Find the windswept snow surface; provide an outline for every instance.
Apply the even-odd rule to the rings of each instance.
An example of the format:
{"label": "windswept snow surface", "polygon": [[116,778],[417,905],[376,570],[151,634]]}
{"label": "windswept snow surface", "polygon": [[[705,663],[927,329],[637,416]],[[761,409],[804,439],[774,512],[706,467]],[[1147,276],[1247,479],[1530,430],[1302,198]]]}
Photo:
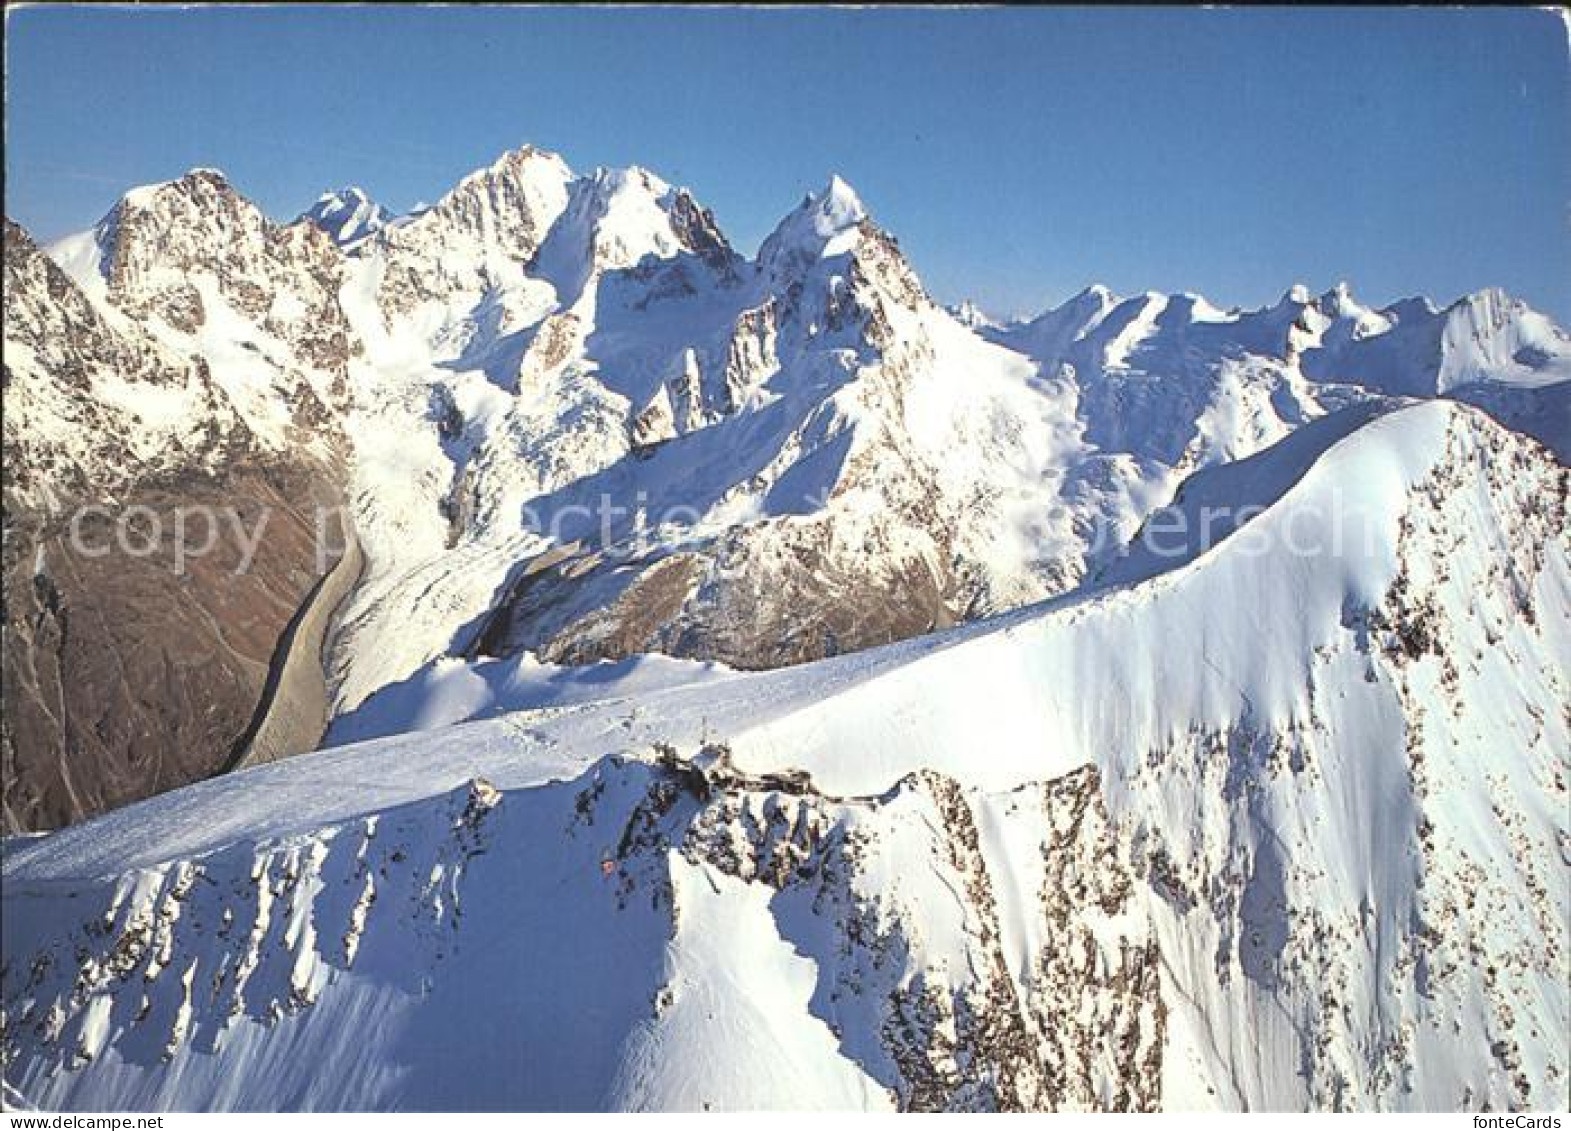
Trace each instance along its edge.
{"label": "windswept snow surface", "polygon": [[[1307,429],[1290,445],[1203,475],[1234,477],[1266,508],[1219,542],[1146,576],[887,648],[758,674],[614,670],[605,698],[575,693],[552,705],[337,749],[193,786],[53,835],[5,845],[4,1045],[6,1085],[45,1109],[1007,1107],[1508,1109],[1560,1103],[1567,1080],[1567,799],[1571,649],[1566,473],[1540,448],[1464,406],[1434,401]],[[467,715],[538,679],[523,665],[430,673],[439,700],[455,680]]]}

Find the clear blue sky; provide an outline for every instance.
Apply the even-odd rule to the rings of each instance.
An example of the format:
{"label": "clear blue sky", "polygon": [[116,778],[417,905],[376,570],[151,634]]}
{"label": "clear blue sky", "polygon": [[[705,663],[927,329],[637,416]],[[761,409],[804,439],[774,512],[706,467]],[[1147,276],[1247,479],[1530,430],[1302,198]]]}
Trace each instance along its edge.
{"label": "clear blue sky", "polygon": [[1445,300],[1486,285],[1501,285],[1571,323],[1571,89],[1565,24],[1546,11],[1282,10],[511,10],[507,9],[12,10],[8,13],[6,211],[45,240],[91,225],[127,187],[214,165],[275,217],[292,218],[325,188],[357,182],[395,210],[436,197],[464,173],[526,140],[561,152],[576,169],[639,163],[694,189],[748,254],[781,214],[836,170],[853,184],[944,301],[971,295],[996,312],[1030,312],[1098,280],[1120,291],[1198,290],[1225,305],[1271,302],[1294,280],[1322,289],[1345,277],[1369,301],[1423,292]]}

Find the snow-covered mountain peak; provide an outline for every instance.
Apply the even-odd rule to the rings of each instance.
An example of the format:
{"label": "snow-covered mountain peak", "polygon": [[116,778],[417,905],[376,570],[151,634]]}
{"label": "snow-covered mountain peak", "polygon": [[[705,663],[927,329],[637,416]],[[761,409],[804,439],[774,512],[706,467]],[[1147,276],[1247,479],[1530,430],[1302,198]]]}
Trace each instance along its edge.
{"label": "snow-covered mountain peak", "polygon": [[470,173],[432,206],[384,227],[358,249],[361,255],[379,259],[383,264],[378,300],[386,317],[403,316],[428,303],[471,307],[492,287],[517,282],[567,207],[574,175],[561,156],[527,145],[503,154],[489,165]]}
{"label": "snow-covered mountain peak", "polygon": [[[600,168],[576,190],[568,212],[577,214],[590,234],[595,270],[614,270],[632,267],[647,254],[666,259],[678,252],[680,244],[672,230],[668,211],[674,195],[670,184],[642,167],[633,166],[625,168]],[[571,225],[575,216],[563,219]]]}
{"label": "snow-covered mountain peak", "polygon": [[663,196],[672,189],[670,185],[656,174],[641,166],[633,165],[625,167],[597,167],[591,179],[599,191],[608,198],[627,192],[647,194],[656,197]]}
{"label": "snow-covered mountain peak", "polygon": [[1317,298],[1313,304],[1320,314],[1331,320],[1346,320],[1353,323],[1368,323],[1373,319],[1379,319],[1374,310],[1357,299],[1348,281],[1340,281]]}
{"label": "snow-covered mountain peak", "polygon": [[779,277],[796,273],[811,262],[848,253],[855,248],[868,214],[859,197],[849,184],[835,174],[821,191],[807,195],[798,207],[786,216],[761,246],[758,263],[770,274]]}
{"label": "snow-covered mountain peak", "polygon": [[[712,213],[696,201],[687,189],[673,187],[649,170],[635,166],[624,168],[602,168],[572,183],[565,208],[530,266],[533,273],[555,285],[561,307],[572,307],[596,277],[608,272],[632,271],[647,272],[685,255],[693,256],[724,278],[734,278],[738,258],[714,221]],[[667,285],[669,289],[685,293],[699,284],[686,276]]]}
{"label": "snow-covered mountain peak", "polygon": [[1343,281],[1322,294],[1302,311],[1294,342],[1301,348],[1309,345],[1332,346],[1381,334],[1391,329],[1394,323],[1391,317],[1364,304],[1355,297],[1349,283]]}
{"label": "snow-covered mountain peak", "polygon": [[1310,304],[1313,300],[1313,296],[1308,286],[1302,283],[1295,283],[1286,290],[1273,309],[1280,310],[1295,307],[1303,307]]}
{"label": "snow-covered mountain peak", "polygon": [[[126,194],[91,232],[64,239],[50,253],[89,294],[107,298],[134,317],[156,312],[170,328],[189,334],[206,321],[215,288],[229,293],[227,299],[255,317],[265,318],[272,297],[255,287],[264,276],[286,289],[304,283],[314,292],[331,291],[336,285],[328,279],[339,267],[329,236],[310,224],[283,226],[274,223],[217,170],[199,167],[172,181],[137,188]],[[203,294],[203,274],[210,278],[209,293]]]}
{"label": "snow-covered mountain peak", "polygon": [[1319,305],[1328,313],[1339,313],[1350,310],[1360,310],[1364,309],[1354,298],[1350,284],[1345,280],[1341,280],[1333,287],[1322,294],[1319,300]]}
{"label": "snow-covered mountain peak", "polygon": [[986,333],[990,339],[1010,341],[1014,347],[1041,361],[1052,364],[1064,359],[1073,344],[1083,339],[1105,320],[1121,301],[1108,287],[1094,283],[1055,307],[1051,307],[1030,320]]}
{"label": "snow-covered mountain peak", "polygon": [[568,187],[574,176],[566,161],[554,153],[526,145],[503,154],[490,164],[469,173],[435,203],[405,223],[389,228],[389,237],[400,243],[447,234],[477,239],[496,245],[491,248],[511,258],[528,258],[566,204]]}
{"label": "snow-covered mountain peak", "polygon": [[1442,308],[1428,295],[1416,295],[1400,299],[1387,306],[1384,312],[1391,316],[1393,321],[1414,320],[1433,316],[1439,313]]}
{"label": "snow-covered mountain peak", "polygon": [[205,226],[207,219],[240,211],[253,212],[260,218],[261,211],[234,188],[222,171],[199,166],[178,178],[136,187],[126,192],[96,227],[101,234],[113,235],[129,216],[146,213],[156,216],[161,220]]}
{"label": "snow-covered mountain peak", "polygon": [[[221,414],[214,405],[200,405],[200,395],[184,395],[195,383],[187,367],[132,328],[123,334],[89,292],[101,299],[106,287],[93,230],[68,239],[65,263],[54,248],[45,254],[20,226],[6,218],[4,235],[5,383],[5,491],[8,525],[16,503],[47,508],[50,499],[110,491],[134,479],[147,466],[200,461],[207,436],[183,425],[181,413],[205,408],[216,425]],[[152,390],[167,393],[157,412],[139,411],[138,395]],[[88,285],[77,285],[76,272]]]}
{"label": "snow-covered mountain peak", "polygon": [[[1358,302],[1344,284],[1302,308],[1286,308],[1285,313],[1297,312],[1287,334],[1289,355],[1300,362],[1306,375],[1319,382],[1344,382],[1395,395],[1442,396],[1471,385],[1543,389],[1571,378],[1571,338],[1551,320],[1498,288],[1488,288],[1463,297],[1441,309],[1426,297],[1412,297],[1374,311]],[[1536,424],[1528,429],[1552,444],[1559,442]]]}
{"label": "snow-covered mountain peak", "polygon": [[199,167],[171,180],[139,186],[124,193],[105,219],[106,223],[116,216],[134,212],[158,212],[167,215],[179,209],[226,209],[236,205],[261,212],[234,187],[223,172],[213,168]]}
{"label": "snow-covered mountain peak", "polygon": [[825,188],[816,197],[816,211],[821,233],[827,236],[841,232],[857,224],[868,216],[860,198],[852,186],[837,174],[832,174]]}
{"label": "snow-covered mountain peak", "polygon": [[623,168],[599,168],[585,189],[585,209],[595,230],[595,268],[611,271],[634,266],[645,256],[665,259],[686,250],[715,265],[739,259],[709,212],[686,187],[674,186],[648,169],[636,165]]}
{"label": "snow-covered mountain peak", "polygon": [[520,184],[543,181],[571,179],[574,175],[566,160],[556,153],[527,143],[501,154],[489,164],[474,170],[460,179],[459,183],[441,199],[447,199],[477,185],[497,185],[509,182]]}
{"label": "snow-covered mountain peak", "polygon": [[152,207],[158,198],[169,193],[198,194],[205,188],[212,191],[233,190],[225,174],[220,170],[210,167],[194,167],[178,178],[138,186],[128,190],[123,194],[116,206],[117,210],[124,207],[139,208]]}
{"label": "snow-covered mountain peak", "polygon": [[1123,301],[1103,284],[1092,284],[1056,307],[1051,308],[1038,317],[1037,321],[1044,319],[1054,319],[1084,322],[1104,316]]}
{"label": "snow-covered mountain peak", "polygon": [[340,247],[351,248],[387,225],[394,218],[390,212],[371,199],[365,191],[357,186],[347,186],[339,189],[326,192],[297,219],[309,221],[327,233]]}
{"label": "snow-covered mountain peak", "polygon": [[[156,346],[178,357],[200,356],[211,379],[244,420],[245,429],[265,447],[281,450],[309,433],[329,445],[337,429],[330,416],[345,403],[350,334],[338,299],[345,265],[330,236],[312,224],[277,225],[214,169],[195,169],[178,179],[128,192],[95,229],[58,242],[48,254],[97,306],[104,323],[145,349]],[[194,428],[212,409],[187,403],[176,414],[171,397],[171,422]],[[211,402],[218,393],[201,393]]]}
{"label": "snow-covered mountain peak", "polygon": [[1442,362],[1437,384],[1440,393],[1475,382],[1491,382],[1540,387],[1571,379],[1571,335],[1548,318],[1496,286],[1469,294],[1441,312],[1440,347]]}
{"label": "snow-covered mountain peak", "polygon": [[334,190],[325,191],[318,199],[317,205],[342,206],[370,205],[374,203],[368,193],[361,187],[354,185],[347,185]]}
{"label": "snow-covered mountain peak", "polygon": [[[1462,296],[1444,308],[1438,308],[1424,298],[1431,313],[1444,315],[1447,319],[1461,318],[1471,323],[1481,334],[1496,330],[1524,317],[1547,321],[1523,301],[1499,287],[1486,287]],[[1565,339],[1564,331],[1560,331],[1558,337]]]}

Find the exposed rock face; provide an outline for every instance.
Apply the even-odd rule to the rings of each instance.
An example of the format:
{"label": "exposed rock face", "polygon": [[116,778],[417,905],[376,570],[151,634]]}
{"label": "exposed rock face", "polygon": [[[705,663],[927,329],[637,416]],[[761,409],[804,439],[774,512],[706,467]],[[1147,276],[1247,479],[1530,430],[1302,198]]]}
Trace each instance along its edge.
{"label": "exposed rock face", "polygon": [[[88,512],[73,532],[69,518],[8,510],[4,568],[6,685],[0,748],[7,832],[54,828],[221,771],[235,762],[282,633],[317,579],[319,539],[313,500],[327,512],[338,502],[326,469],[252,461],[211,479],[200,476],[139,484],[116,507]],[[213,542],[209,552],[183,555],[175,535],[181,522],[188,551]],[[128,514],[126,544],[120,544],[115,525]],[[154,553],[142,555],[156,530],[163,536]],[[336,529],[331,536],[330,566],[341,546]]]}
{"label": "exposed rock face", "polygon": [[475,302],[489,289],[521,276],[567,203],[571,171],[558,156],[526,146],[506,154],[489,167],[468,176],[432,208],[384,228],[372,242],[385,260],[378,300],[390,321],[410,313],[423,303],[448,301],[459,295],[470,295]]}
{"label": "exposed rock face", "polygon": [[[831,799],[800,778],[756,779],[681,763],[667,750],[664,763],[612,762],[552,793],[568,842],[609,838],[604,881],[618,917],[632,924],[652,913],[679,946],[689,930],[686,885],[704,872],[764,889],[781,922],[803,926],[796,944],[820,956],[818,993],[846,1055],[860,1061],[901,1110],[1154,1109],[1158,1103],[1164,1016],[1156,948],[1149,925],[1130,903],[1133,887],[1090,770],[988,800],[937,774],[912,774],[879,798]],[[432,807],[344,826],[312,845],[270,844],[153,871],[46,949],[19,951],[5,982],[3,1060],[7,1065],[49,1056],[61,1081],[109,1054],[153,1048],[164,1063],[222,1051],[240,1028],[296,1024],[343,975],[380,966],[392,934],[420,941],[399,975],[409,988],[445,981],[444,959],[465,948],[464,918],[493,914],[476,885],[476,859],[512,837],[506,796],[479,779]],[[1013,822],[1038,821],[1030,841],[1045,867],[1038,909],[1047,924],[1035,953],[1009,953],[992,892],[995,870],[1013,866],[984,852],[974,808],[1001,806]],[[120,1023],[108,1038],[79,1025],[83,1009],[130,979],[147,988],[144,1006],[114,1005]],[[686,1007],[693,985],[675,977],[653,988],[651,1025]],[[937,896],[951,890],[962,911],[941,940],[930,937]],[[922,885],[902,893],[884,882],[891,867],[923,876]],[[285,942],[280,930],[290,922],[312,924]],[[698,759],[724,759],[723,748],[709,748]]]}
{"label": "exposed rock face", "polygon": [[214,171],[195,171],[176,181],[127,194],[100,226],[98,234],[109,301],[131,319],[154,319],[187,336],[200,332],[212,318],[241,319],[257,332],[254,349],[271,340],[284,348],[264,355],[279,370],[278,392],[311,393],[327,404],[342,407],[350,346],[348,328],[337,294],[342,282],[342,259],[331,239],[311,222],[276,226]]}
{"label": "exposed rock face", "polygon": [[[276,643],[317,576],[342,550],[338,535],[318,538],[318,510],[329,513],[340,500],[335,411],[344,404],[349,343],[337,296],[337,252],[321,233],[272,226],[214,174],[194,173],[180,181],[127,195],[83,250],[101,292],[96,301],[7,221],[5,336],[5,706],[0,758],[6,831],[52,828],[217,772],[232,763],[263,686]],[[207,359],[196,341],[219,309],[253,333],[257,360],[248,370]]]}
{"label": "exposed rock face", "polygon": [[[674,847],[688,862],[775,889],[780,921],[811,923],[834,941],[819,974],[825,1006],[847,1030],[841,1035],[848,1050],[875,1036],[888,1063],[881,1081],[902,1111],[1020,1111],[1099,1107],[1112,1110],[1155,1110],[1158,1105],[1164,1018],[1156,944],[1147,921],[1130,911],[1133,886],[1123,848],[1111,833],[1096,773],[1090,769],[998,798],[980,797],[940,774],[914,773],[875,799],[824,798],[806,778],[752,779],[725,770],[723,748],[696,756],[711,763],[698,777],[678,775],[679,789],[699,792],[697,812],[663,778],[628,820],[618,859]],[[1036,911],[1045,921],[1038,951],[1022,956],[1008,953],[994,893],[994,870],[1010,864],[986,856],[979,837],[977,806],[1008,821],[1034,822],[1044,870]],[[953,892],[963,911],[956,933],[964,957],[939,953],[925,927],[935,909],[915,893],[891,888],[884,878],[919,862]],[[622,897],[634,899],[647,865],[623,864]]]}
{"label": "exposed rock face", "polygon": [[[502,655],[527,646],[554,663],[585,663],[651,651],[749,668],[779,667],[894,641],[957,623],[957,580],[948,571],[936,572],[922,559],[883,563],[882,552],[892,548],[873,530],[849,547],[830,520],[792,525],[763,525],[731,532],[701,553],[680,553],[630,560],[581,555],[519,578],[477,642],[475,655]],[[880,564],[859,568],[846,563],[865,552]]]}
{"label": "exposed rock face", "polygon": [[[69,277],[35,246],[27,233],[7,218],[5,225],[5,443],[7,499],[43,506],[51,492],[83,496],[107,474],[119,477],[128,467],[163,458],[173,467],[224,458],[214,442],[234,435],[244,442],[244,428],[227,397],[203,378],[200,362],[181,362],[142,338],[115,330]],[[134,408],[120,410],[94,391],[111,379],[131,393],[181,392],[208,418],[148,443],[134,426]]]}
{"label": "exposed rock face", "polygon": [[721,232],[711,211],[702,205],[685,189],[675,189],[670,192],[671,201],[669,210],[671,227],[679,242],[684,248],[698,256],[710,269],[723,276],[735,274],[741,265],[741,259]]}

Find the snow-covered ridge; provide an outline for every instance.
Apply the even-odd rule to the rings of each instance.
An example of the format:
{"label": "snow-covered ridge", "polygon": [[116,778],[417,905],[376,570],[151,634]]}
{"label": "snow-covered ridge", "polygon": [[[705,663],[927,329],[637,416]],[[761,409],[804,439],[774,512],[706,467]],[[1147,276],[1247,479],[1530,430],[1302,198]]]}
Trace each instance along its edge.
{"label": "snow-covered ridge", "polygon": [[[1268,455],[1208,474],[1252,481],[1265,510],[1248,526],[1169,572],[915,641],[797,668],[651,689],[336,750],[208,782],[49,837],[7,845],[5,938],[6,1082],[41,1107],[734,1107],[779,1106],[1497,1109],[1554,1102],[1569,1067],[1564,808],[1568,778],[1571,567],[1564,542],[1569,477],[1541,448],[1462,406],[1434,402],[1320,429],[1287,459]],[[512,1071],[519,1049],[541,1072]]]}

